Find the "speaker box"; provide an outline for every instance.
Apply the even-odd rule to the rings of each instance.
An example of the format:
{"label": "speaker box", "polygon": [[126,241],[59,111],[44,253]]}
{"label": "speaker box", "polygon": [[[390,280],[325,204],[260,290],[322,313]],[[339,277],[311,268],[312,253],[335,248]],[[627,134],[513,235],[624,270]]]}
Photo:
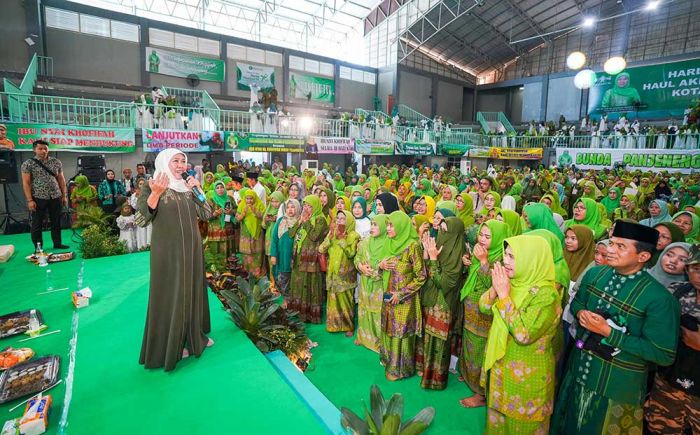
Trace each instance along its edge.
{"label": "speaker box", "polygon": [[105,179],[105,171],[103,167],[95,168],[86,168],[82,167],[84,168],[79,168],[79,172],[80,172],[88,178],[89,183],[94,184],[99,183]]}
{"label": "speaker box", "polygon": [[0,183],[18,183],[18,171],[17,164],[14,152],[9,150],[0,150]]}
{"label": "speaker box", "polygon": [[105,159],[104,155],[87,155],[78,157],[77,163],[79,168],[101,168],[104,170],[106,166]]}

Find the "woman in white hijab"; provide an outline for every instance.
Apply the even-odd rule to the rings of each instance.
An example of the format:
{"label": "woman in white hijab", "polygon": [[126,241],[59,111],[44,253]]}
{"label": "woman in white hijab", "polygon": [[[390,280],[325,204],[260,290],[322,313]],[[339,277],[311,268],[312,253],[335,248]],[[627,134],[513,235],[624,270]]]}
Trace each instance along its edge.
{"label": "woman in white hijab", "polygon": [[152,223],[149,301],[145,329],[139,363],[148,368],[163,368],[167,371],[173,370],[178,361],[191,355],[200,356],[206,347],[213,345],[213,341],[205,335],[210,332],[210,322],[202,243],[197,220],[208,220],[213,212],[206,201],[202,202],[191,191],[195,187],[201,190],[199,182],[193,177],[183,180],[181,174],[187,169],[187,155],[176,149],[168,149],[159,153],[156,159],[154,176],[143,187],[137,203],[137,222],[142,226]]}

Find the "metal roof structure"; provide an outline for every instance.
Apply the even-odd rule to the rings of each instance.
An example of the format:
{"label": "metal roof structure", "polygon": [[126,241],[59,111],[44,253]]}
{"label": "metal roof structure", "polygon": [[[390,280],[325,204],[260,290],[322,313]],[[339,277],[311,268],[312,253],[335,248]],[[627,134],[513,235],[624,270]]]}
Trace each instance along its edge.
{"label": "metal roof structure", "polygon": [[[601,55],[625,55],[631,35],[643,28],[665,27],[661,35],[648,35],[657,39],[652,43],[664,45],[659,39],[677,37],[693,40],[697,32],[692,20],[700,15],[700,2],[691,0],[664,0],[653,2],[649,0],[385,0],[364,19],[365,37],[382,42],[373,34],[388,35],[387,45],[398,43],[396,56],[399,63],[415,66],[417,54],[479,78],[490,76],[495,80],[503,79],[505,69],[516,61],[520,62],[521,75],[543,73],[542,68],[533,68],[525,61],[534,50],[544,47],[566,45],[558,51],[588,50],[602,38],[610,42]],[[676,10],[690,22],[671,24]],[[380,48],[377,59],[369,58],[372,66],[384,66]],[[549,73],[559,67],[552,68],[552,53],[549,54]],[[650,41],[634,41],[641,45]],[[590,20],[587,27],[584,23],[586,19]]]}
{"label": "metal roof structure", "polygon": [[381,0],[70,0],[75,2],[162,21],[242,38],[351,61],[356,60],[358,50],[347,50],[353,43],[361,46],[363,20]]}

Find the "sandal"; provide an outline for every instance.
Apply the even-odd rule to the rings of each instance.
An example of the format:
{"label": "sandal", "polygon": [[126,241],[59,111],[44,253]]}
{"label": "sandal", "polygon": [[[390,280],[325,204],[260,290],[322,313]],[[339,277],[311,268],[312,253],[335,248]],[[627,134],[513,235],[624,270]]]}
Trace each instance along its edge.
{"label": "sandal", "polygon": [[459,402],[462,407],[469,408],[475,408],[482,407],[486,405],[486,401],[484,397],[476,394],[474,395],[460,400]]}

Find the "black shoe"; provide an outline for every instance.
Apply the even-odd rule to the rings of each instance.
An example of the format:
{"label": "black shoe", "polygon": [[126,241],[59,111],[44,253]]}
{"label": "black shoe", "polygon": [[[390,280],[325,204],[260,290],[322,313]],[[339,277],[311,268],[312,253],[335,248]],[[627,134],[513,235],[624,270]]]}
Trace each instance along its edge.
{"label": "black shoe", "polygon": [[62,250],[69,249],[69,246],[67,245],[60,244],[58,245],[54,245],[53,248],[54,249]]}

